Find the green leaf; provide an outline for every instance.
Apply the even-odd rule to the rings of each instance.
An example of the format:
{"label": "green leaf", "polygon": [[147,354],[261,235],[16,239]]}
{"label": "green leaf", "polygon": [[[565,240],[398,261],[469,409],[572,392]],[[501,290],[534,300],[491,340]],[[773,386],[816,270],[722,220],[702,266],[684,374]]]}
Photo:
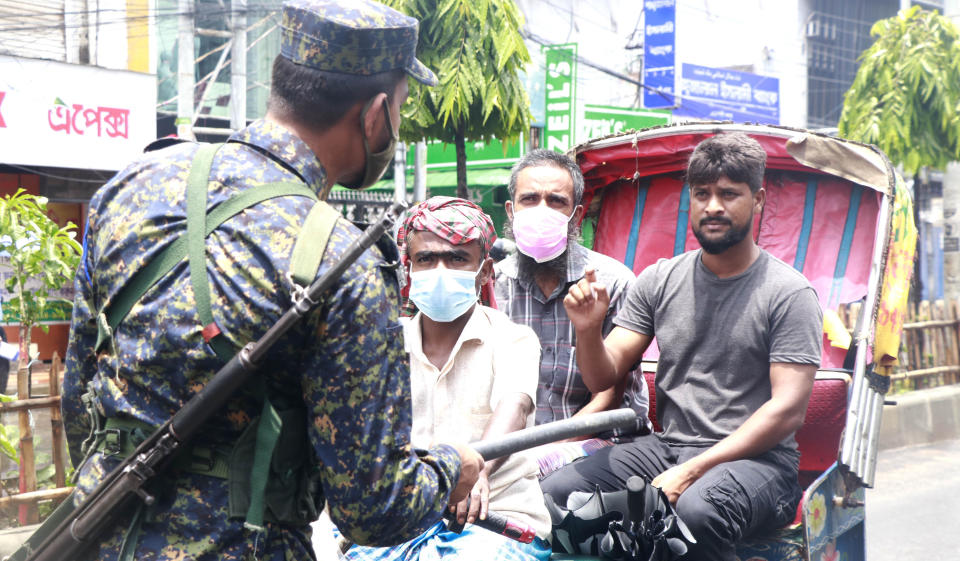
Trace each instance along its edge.
{"label": "green leaf", "polygon": [[13,242],[7,245],[10,256],[7,260],[12,272],[6,283],[6,287],[14,296],[7,301],[9,306],[17,311],[22,325],[28,332],[45,311],[48,291],[57,290],[72,280],[80,258],[81,246],[75,239],[75,226],[71,224],[61,227],[48,217],[46,211],[47,198],[31,195],[21,189],[12,195],[0,198],[0,239],[9,238]]}
{"label": "green leaf", "polygon": [[960,52],[957,29],[949,20],[934,12],[925,11],[915,6],[894,17],[879,21],[871,27],[871,35],[877,39],[860,57],[861,65],[845,97],[838,128],[841,135],[848,138],[876,144],[895,162],[903,165],[906,172],[913,173],[922,166],[941,167],[949,155],[960,154],[960,135],[956,129],[960,119],[960,101],[956,85],[960,83]]}
{"label": "green leaf", "polygon": [[523,17],[513,0],[389,0],[388,4],[422,20],[418,56],[437,73],[440,84],[435,88],[426,88],[426,94],[411,95],[404,110],[405,120],[401,127],[401,138],[406,141],[416,141],[425,137],[451,142],[453,138],[452,126],[461,129],[466,142],[486,141],[495,136],[503,140],[514,138],[527,129],[531,119],[528,98],[517,75],[531,59],[520,31],[523,25]]}

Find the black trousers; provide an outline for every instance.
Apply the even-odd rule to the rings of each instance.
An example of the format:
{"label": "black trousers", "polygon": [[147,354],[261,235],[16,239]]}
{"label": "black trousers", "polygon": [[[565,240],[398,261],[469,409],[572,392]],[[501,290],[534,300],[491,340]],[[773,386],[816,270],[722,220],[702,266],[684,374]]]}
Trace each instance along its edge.
{"label": "black trousers", "polygon": [[[690,561],[733,561],[735,557],[735,544],[744,538],[784,526],[793,520],[801,494],[797,478],[797,459],[793,454],[780,450],[772,450],[758,457],[721,464],[708,471],[681,495],[676,506],[678,515],[688,525],[697,541],[683,558]],[[699,454],[704,448],[666,444],[656,435],[648,435],[630,442],[603,449],[591,456],[580,459],[541,480],[541,488],[560,505],[565,505],[568,495],[574,491],[592,492],[598,484],[601,491],[614,491],[625,488],[627,479],[634,475],[644,476],[648,482],[667,469]]]}

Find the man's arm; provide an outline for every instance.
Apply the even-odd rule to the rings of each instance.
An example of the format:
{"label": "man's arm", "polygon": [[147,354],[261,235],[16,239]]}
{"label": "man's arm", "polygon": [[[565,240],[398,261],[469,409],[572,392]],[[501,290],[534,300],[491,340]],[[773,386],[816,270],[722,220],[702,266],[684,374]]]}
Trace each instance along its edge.
{"label": "man's arm", "polygon": [[584,278],[570,288],[563,302],[568,316],[576,331],[577,341],[576,347],[577,363],[584,383],[591,392],[598,393],[620,384],[624,376],[641,358],[652,339],[651,335],[635,332],[616,325],[605,339],[602,334],[603,324],[610,302],[606,287],[597,281],[595,271],[588,267]]}
{"label": "man's arm", "polygon": [[[573,415],[574,417],[618,408],[622,404],[626,387],[630,380],[628,376],[622,376],[615,386],[601,392],[593,394],[591,400],[582,408]],[[582,440],[584,437],[574,437],[569,441]]]}
{"label": "man's arm", "polygon": [[[623,267],[622,273],[615,275],[611,275],[612,279],[610,285],[606,287],[611,300],[601,329],[605,337],[614,327],[613,320],[621,308],[630,289],[636,278],[632,271]],[[622,376],[619,382],[613,387],[598,393],[594,393],[590,401],[573,416],[582,415],[614,409],[622,406],[624,402],[624,396],[628,386],[631,382],[632,372],[625,376]]]}
{"label": "man's arm", "polygon": [[673,504],[684,491],[710,469],[722,463],[757,456],[771,449],[797,430],[803,423],[817,367],[811,364],[770,363],[771,398],[749,417],[738,429],[697,456],[662,473],[653,480],[652,484],[661,488]]}
{"label": "man's arm", "polygon": [[[517,392],[503,397],[489,420],[482,435],[483,440],[505,435],[524,428],[528,417],[534,411],[534,405],[529,395]],[[455,512],[460,523],[486,519],[489,500],[489,479],[502,465],[508,457],[502,457],[484,463],[484,467],[468,498],[450,507],[451,512]]]}
{"label": "man's arm", "polygon": [[[81,445],[88,436],[91,428],[89,419],[80,397],[86,390],[86,384],[96,375],[97,367],[94,346],[97,338],[96,311],[91,309],[93,298],[93,289],[90,279],[93,269],[91,249],[86,244],[74,282],[75,297],[62,386],[61,411],[67,438],[69,454],[74,467],[79,469],[83,456]],[[92,220],[88,220],[88,231],[92,224]],[[85,242],[90,238],[85,237]]]}

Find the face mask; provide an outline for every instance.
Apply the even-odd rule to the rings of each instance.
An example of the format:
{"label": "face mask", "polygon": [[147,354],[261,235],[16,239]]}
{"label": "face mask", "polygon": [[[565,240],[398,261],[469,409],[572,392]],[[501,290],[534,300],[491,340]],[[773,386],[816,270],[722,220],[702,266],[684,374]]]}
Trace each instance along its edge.
{"label": "face mask", "polygon": [[362,110],[360,120],[362,137],[365,154],[365,168],[363,177],[359,183],[349,184],[342,184],[346,187],[353,189],[364,189],[370,187],[379,180],[393,160],[398,140],[398,136],[393,130],[391,123],[389,107],[389,100],[385,100],[383,106],[386,117],[386,125],[390,139],[385,149],[377,153],[371,153],[368,140],[365,131],[365,117],[373,102],[372,98]]}
{"label": "face mask", "polygon": [[408,295],[418,309],[431,319],[441,323],[451,322],[466,313],[477,300],[476,277],[479,271],[464,271],[440,268],[410,272],[411,287]]}
{"label": "face mask", "polygon": [[526,209],[514,213],[512,230],[519,251],[541,263],[554,259],[563,253],[566,249],[568,237],[568,225],[571,218],[558,211],[545,206],[538,206]]}

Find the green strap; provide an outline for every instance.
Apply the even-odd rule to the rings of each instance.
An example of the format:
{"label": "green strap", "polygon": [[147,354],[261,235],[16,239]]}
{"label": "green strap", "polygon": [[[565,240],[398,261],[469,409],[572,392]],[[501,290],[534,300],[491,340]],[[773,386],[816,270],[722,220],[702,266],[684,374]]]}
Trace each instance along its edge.
{"label": "green strap", "polygon": [[[186,190],[187,202],[186,208],[187,238],[190,280],[199,317],[203,327],[204,337],[218,356],[225,362],[229,361],[233,354],[229,342],[225,341],[215,324],[212,315],[206,260],[205,237],[209,177],[213,158],[221,144],[208,144],[200,147],[195,155],[188,178]],[[213,336],[208,335],[209,329],[213,329]]]}
{"label": "green strap", "polygon": [[145,514],[148,507],[144,502],[139,502],[135,510],[131,521],[124,535],[119,554],[118,561],[136,561],[135,554],[136,550],[142,530],[142,525]]}
{"label": "green strap", "polygon": [[[258,422],[253,460],[250,472],[249,504],[246,512],[245,527],[261,533],[264,529],[263,522],[266,505],[265,496],[274,451],[282,429],[282,419],[270,401],[266,384],[263,378],[258,378],[257,382],[260,394],[265,396],[261,414]],[[310,211],[298,236],[291,258],[291,271],[294,282],[301,286],[307,286],[312,283],[316,275],[332,231],[340,216],[338,212],[325,202],[319,200]]]}
{"label": "green strap", "polygon": [[311,210],[297,239],[291,258],[291,271],[294,281],[300,286],[308,286],[314,281],[329,238],[336,223],[341,215],[327,203],[320,200]]}
{"label": "green strap", "polygon": [[[148,289],[177,265],[187,255],[187,239],[177,238],[143,268],[134,275],[131,279],[116,295],[109,306],[102,310],[98,317],[98,334],[96,349],[100,350],[105,342],[110,339],[117,327]],[[232,197],[211,210],[205,221],[204,236],[209,235],[228,219],[245,209],[253,206],[267,199],[285,196],[303,196],[317,200],[317,194],[303,183],[295,182],[275,182],[254,187]],[[191,169],[191,177],[196,166],[196,159]],[[207,298],[209,302],[209,287],[205,284],[207,288]]]}
{"label": "green strap", "polygon": [[265,507],[265,492],[274,450],[279,437],[283,421],[264,392],[264,402],[257,429],[256,442],[253,464],[251,469],[250,492],[250,500],[244,525],[249,529],[257,531],[263,531],[264,527],[263,523]]}

